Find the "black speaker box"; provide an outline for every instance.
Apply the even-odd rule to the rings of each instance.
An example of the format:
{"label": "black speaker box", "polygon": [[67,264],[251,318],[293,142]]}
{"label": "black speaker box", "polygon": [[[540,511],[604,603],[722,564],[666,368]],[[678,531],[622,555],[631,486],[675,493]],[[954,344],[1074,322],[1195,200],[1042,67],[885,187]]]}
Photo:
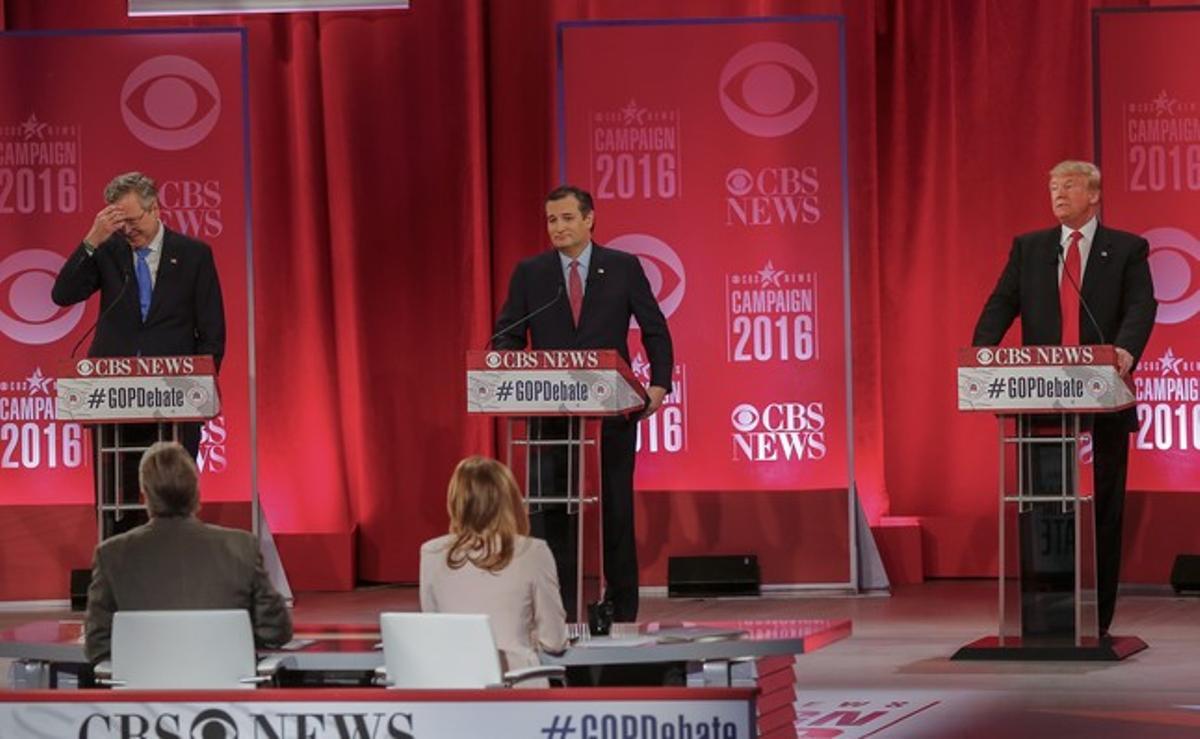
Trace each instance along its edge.
{"label": "black speaker box", "polygon": [[668,558],[668,597],[754,596],[760,595],[761,576],[756,554],[739,555],[675,557]]}
{"label": "black speaker box", "polygon": [[1187,591],[1200,592],[1200,555],[1182,554],[1177,556],[1173,564],[1170,579],[1171,584],[1176,593]]}
{"label": "black speaker box", "polygon": [[86,609],[87,597],[87,593],[91,577],[91,570],[87,569],[74,569],[70,571],[70,602],[72,611],[82,611]]}

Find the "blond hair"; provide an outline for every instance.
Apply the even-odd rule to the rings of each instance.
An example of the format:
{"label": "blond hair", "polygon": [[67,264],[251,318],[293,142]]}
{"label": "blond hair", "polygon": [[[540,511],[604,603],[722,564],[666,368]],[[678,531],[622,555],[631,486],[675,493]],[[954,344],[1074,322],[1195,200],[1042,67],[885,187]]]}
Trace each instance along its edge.
{"label": "blond hair", "polygon": [[506,567],[513,559],[516,536],[529,534],[529,521],[520,490],[511,471],[502,462],[479,456],[470,456],[459,462],[450,479],[447,496],[447,507],[453,539],[446,555],[447,565],[456,570],[468,562],[490,572],[498,572]]}
{"label": "blond hair", "polygon": [[1092,191],[1100,191],[1101,175],[1099,168],[1094,163],[1078,160],[1064,160],[1053,167],[1048,174],[1052,177],[1060,176],[1080,175],[1086,177],[1088,189]]}
{"label": "blond hair", "polygon": [[139,464],[138,475],[140,488],[145,497],[145,503],[151,517],[185,517],[194,514],[199,508],[198,472],[195,463],[183,446],[176,442],[160,442],[153,443],[144,453]]}

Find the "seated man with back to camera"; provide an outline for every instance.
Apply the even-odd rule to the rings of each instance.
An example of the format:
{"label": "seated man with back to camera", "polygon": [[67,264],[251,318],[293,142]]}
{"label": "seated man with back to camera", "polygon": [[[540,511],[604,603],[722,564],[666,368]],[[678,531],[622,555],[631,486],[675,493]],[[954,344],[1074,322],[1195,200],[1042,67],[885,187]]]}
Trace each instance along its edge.
{"label": "seated man with back to camera", "polygon": [[[448,487],[447,506],[450,519],[449,534],[425,542],[420,549],[420,610],[437,613],[472,613],[488,615],[505,671],[540,665],[538,651],[562,652],[568,644],[564,607],[561,600],[554,558],[545,541],[529,537],[529,518],[512,472],[499,461],[473,455],[459,462],[453,473]],[[531,680],[522,685],[535,687],[548,685],[546,681]]]}
{"label": "seated man with back to camera", "polygon": [[256,647],[277,647],[292,639],[292,619],[283,599],[268,580],[256,538],[250,532],[202,523],[195,515],[199,508],[198,471],[189,453],[177,442],[159,442],[152,445],[141,457],[138,478],[150,522],[100,543],[95,550],[86,611],[85,655],[94,664],[109,657],[113,614],[120,610],[246,609],[250,614]]}

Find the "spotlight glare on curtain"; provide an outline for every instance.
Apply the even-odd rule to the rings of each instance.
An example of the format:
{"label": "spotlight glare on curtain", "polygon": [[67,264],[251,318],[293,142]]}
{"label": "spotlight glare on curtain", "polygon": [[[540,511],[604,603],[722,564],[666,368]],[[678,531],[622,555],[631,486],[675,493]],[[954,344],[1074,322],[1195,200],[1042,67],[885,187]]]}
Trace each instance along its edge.
{"label": "spotlight glare on curtain", "polygon": [[327,10],[360,10],[405,9],[409,7],[409,0],[128,0],[128,16],[157,16],[215,14],[308,12]]}

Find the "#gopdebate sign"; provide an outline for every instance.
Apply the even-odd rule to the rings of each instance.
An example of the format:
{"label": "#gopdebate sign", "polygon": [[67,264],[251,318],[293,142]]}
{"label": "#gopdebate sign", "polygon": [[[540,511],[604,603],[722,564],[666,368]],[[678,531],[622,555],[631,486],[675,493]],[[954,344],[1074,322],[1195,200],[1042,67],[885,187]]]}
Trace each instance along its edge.
{"label": "#gopdebate sign", "polygon": [[1132,406],[1135,400],[1130,382],[1118,374],[1115,349],[1111,346],[1027,346],[1023,347],[985,347],[960,350],[958,373],[958,409],[964,411],[998,411],[1021,412],[1052,411],[1082,412],[1118,410]]}
{"label": "#gopdebate sign", "polygon": [[213,418],[220,413],[220,400],[215,378],[215,368],[212,358],[207,356],[174,356],[170,357],[132,357],[92,358],[64,363],[58,379],[56,411],[58,420],[107,422],[156,420],[175,421],[197,421]]}
{"label": "#gopdebate sign", "polygon": [[645,403],[644,391],[625,361],[613,350],[552,350],[548,351],[497,351],[469,352],[467,358],[467,404],[469,413],[525,415],[614,415],[640,409]]}

